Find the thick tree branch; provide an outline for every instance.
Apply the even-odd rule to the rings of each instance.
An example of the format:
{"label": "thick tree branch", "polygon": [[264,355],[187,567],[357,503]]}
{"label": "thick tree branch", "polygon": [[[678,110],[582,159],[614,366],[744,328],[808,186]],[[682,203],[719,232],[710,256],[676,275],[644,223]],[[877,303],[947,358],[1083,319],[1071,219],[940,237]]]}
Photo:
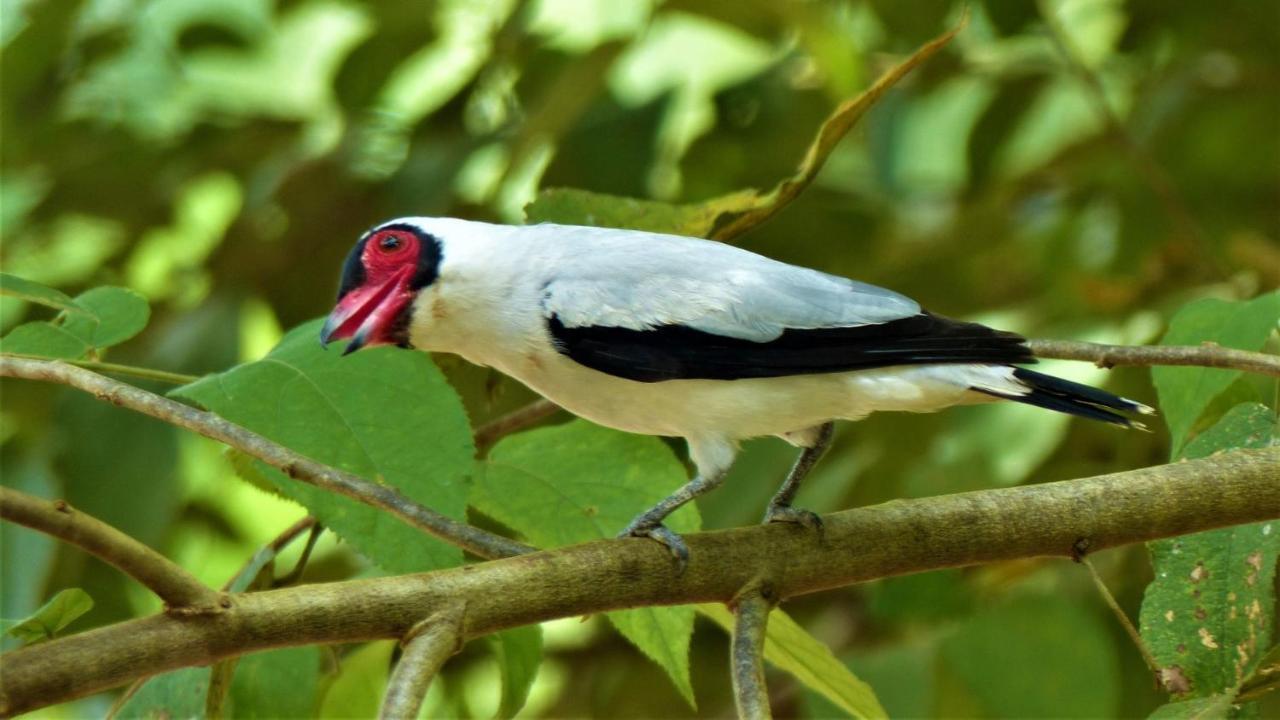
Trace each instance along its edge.
{"label": "thick tree branch", "polygon": [[170,612],[196,613],[219,611],[222,598],[220,594],[159,553],[119,530],[91,516],[76,510],[64,501],[48,501],[5,487],[0,487],[0,517],[50,535],[77,546],[129,575],[160,597]]}
{"label": "thick tree branch", "polygon": [[769,588],[764,584],[752,583],[733,602],[735,621],[731,643],[731,669],[736,708],[739,718],[746,720],[766,720],[772,716],[764,672],[764,646],[769,614],[774,606]]}
{"label": "thick tree branch", "polygon": [[687,535],[691,559],[684,573],[677,573],[665,549],[645,539],[606,540],[426,574],[303,586],[231,596],[232,607],[213,615],[198,617],[151,616],[13,651],[1,659],[0,714],[13,714],[111,688],[140,677],[275,647],[402,637],[423,618],[462,602],[466,608],[463,637],[469,639],[511,627],[627,607],[731,601],[748,583],[766,581],[780,599],[889,576],[957,566],[1036,556],[1072,557],[1085,539],[1091,551],[1234,524],[1280,518],[1280,448],[1232,451],[1208,458],[1076,480],[886,503],[824,516],[825,538],[821,545],[812,533],[787,523]]}
{"label": "thick tree branch", "polygon": [[1234,369],[1280,377],[1280,356],[1246,351],[1209,344],[1200,346],[1135,346],[1113,345],[1076,341],[1052,340],[1029,340],[1028,344],[1034,355],[1041,358],[1089,361],[1106,368],[1118,366],[1195,366]]}
{"label": "thick tree branch", "polygon": [[421,705],[432,680],[446,661],[460,650],[463,644],[464,605],[453,605],[443,609],[412,628],[402,642],[403,652],[389,680],[379,715],[382,720],[414,719],[418,717]]}
{"label": "thick tree branch", "polygon": [[100,399],[156,418],[234,447],[284,472],[291,477],[383,510],[412,526],[477,555],[488,558],[503,557],[533,551],[531,547],[452,519],[413,501],[389,486],[376,483],[315,461],[210,412],[205,412],[87,370],[58,361],[29,359],[3,355],[0,359],[0,376],[20,378],[65,384],[91,394]]}

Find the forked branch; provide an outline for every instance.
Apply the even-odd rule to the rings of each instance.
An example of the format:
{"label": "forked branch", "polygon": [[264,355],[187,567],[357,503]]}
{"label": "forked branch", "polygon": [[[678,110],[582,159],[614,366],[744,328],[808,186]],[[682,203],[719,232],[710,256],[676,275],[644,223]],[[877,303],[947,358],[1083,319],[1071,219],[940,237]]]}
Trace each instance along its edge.
{"label": "forked branch", "polygon": [[170,612],[188,613],[213,612],[219,610],[220,594],[159,553],[112,526],[73,508],[64,501],[43,500],[0,485],[0,517],[50,535],[77,546],[122,571],[152,591],[163,601]]}

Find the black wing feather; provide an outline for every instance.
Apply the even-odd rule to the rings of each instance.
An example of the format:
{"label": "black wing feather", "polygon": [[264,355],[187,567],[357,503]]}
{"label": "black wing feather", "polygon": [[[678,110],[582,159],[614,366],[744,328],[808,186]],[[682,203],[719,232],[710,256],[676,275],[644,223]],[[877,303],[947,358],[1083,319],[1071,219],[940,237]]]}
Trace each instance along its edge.
{"label": "black wing feather", "polygon": [[786,329],[780,337],[765,343],[722,336],[681,325],[666,325],[644,330],[604,326],[567,327],[556,315],[548,318],[549,331],[558,350],[582,365],[619,377],[642,382],[654,382],[677,379],[743,379],[837,372],[900,365],[943,363],[1035,363],[1023,337],[974,323],[960,322],[927,312],[881,324],[817,329]]}

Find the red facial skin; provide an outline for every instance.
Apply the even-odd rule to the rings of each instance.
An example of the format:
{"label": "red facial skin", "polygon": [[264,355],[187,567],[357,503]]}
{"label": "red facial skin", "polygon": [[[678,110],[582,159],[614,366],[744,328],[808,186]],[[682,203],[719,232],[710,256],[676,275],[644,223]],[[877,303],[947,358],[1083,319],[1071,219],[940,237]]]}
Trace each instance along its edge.
{"label": "red facial skin", "polygon": [[366,242],[360,257],[365,273],[364,282],[344,295],[328,318],[321,334],[321,341],[323,345],[333,340],[352,338],[343,354],[348,354],[361,348],[395,343],[391,336],[391,328],[399,313],[412,301],[415,293],[408,284],[416,271],[419,254],[419,241],[412,233],[401,230],[382,230],[373,234]]}

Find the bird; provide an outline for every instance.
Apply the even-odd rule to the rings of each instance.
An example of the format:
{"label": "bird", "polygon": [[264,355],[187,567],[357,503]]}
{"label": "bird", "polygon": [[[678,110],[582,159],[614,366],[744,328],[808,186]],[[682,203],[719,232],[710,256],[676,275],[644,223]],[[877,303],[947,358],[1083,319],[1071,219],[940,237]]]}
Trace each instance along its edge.
{"label": "bird", "polygon": [[682,568],[688,559],[687,544],[662,522],[672,511],[722,484],[744,439],[775,435],[797,447],[800,454],[764,513],[765,522],[792,522],[822,532],[817,514],[791,505],[801,482],[830,445],[835,420],[859,420],[881,411],[931,412],[955,405],[1010,400],[1128,428],[1145,428],[1129,414],[1155,414],[1152,407],[1093,387],[1026,369],[1036,360],[1021,335],[931,313],[903,294],[878,286],[774,260],[741,248],[711,240],[635,230],[553,224],[503,225],[451,218],[402,217],[378,225],[361,235],[343,263],[336,305],[321,329],[321,345],[349,339],[343,355],[380,344],[458,355],[477,365],[492,367],[581,418],[629,433],[685,438],[694,474],[683,486],[633,519],[618,536],[649,537],[665,545]]}

